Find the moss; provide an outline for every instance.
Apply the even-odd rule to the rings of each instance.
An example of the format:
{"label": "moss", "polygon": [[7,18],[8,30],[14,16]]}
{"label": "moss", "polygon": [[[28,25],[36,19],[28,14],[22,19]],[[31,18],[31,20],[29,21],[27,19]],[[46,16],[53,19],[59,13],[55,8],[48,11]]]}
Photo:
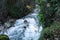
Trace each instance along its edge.
{"label": "moss", "polygon": [[7,35],[1,34],[0,36],[0,40],[9,40],[9,37]]}

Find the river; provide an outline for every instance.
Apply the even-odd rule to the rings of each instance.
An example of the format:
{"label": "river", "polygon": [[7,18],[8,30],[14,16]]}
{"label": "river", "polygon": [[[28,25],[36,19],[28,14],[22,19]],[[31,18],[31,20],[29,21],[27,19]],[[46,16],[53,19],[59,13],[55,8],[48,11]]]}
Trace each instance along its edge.
{"label": "river", "polygon": [[[8,31],[4,33],[9,36],[10,40],[38,40],[39,37],[42,30],[42,26],[39,27],[38,25],[39,21],[38,22],[37,16],[40,10],[39,9],[37,4],[36,7],[33,11],[33,12],[22,18],[21,19],[17,19],[13,26],[7,30]],[[38,32],[38,30],[39,30],[39,31]]]}

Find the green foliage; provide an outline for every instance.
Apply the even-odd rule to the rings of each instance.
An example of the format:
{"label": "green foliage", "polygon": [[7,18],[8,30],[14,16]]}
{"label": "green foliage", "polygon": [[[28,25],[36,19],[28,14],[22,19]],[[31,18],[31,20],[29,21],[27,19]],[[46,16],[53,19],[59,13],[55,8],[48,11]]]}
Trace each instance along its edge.
{"label": "green foliage", "polygon": [[54,32],[52,32],[56,30],[54,29],[60,30],[60,23],[55,21],[54,21],[51,26],[43,29],[40,37],[39,40],[44,40],[44,34],[48,34],[45,36],[50,35],[50,39],[53,40]]}
{"label": "green foliage", "polygon": [[[39,40],[44,40],[44,37],[47,37],[51,39],[52,40],[53,39],[53,35],[54,33],[52,31],[48,26],[47,28],[45,28],[42,32],[40,37]],[[49,36],[48,37],[48,35],[49,35]]]}
{"label": "green foliage", "polygon": [[39,21],[39,25],[42,25],[44,21],[44,18],[43,15],[44,17],[43,13],[40,12],[37,17],[40,22]]}
{"label": "green foliage", "polygon": [[[38,14],[38,18],[41,23],[43,26],[44,27],[45,27],[42,32],[41,35],[40,39],[38,40],[44,40],[44,34],[50,35],[53,36],[50,34],[55,34],[52,32],[54,29],[58,29],[59,31],[60,27],[60,0],[37,0],[39,1],[40,9],[40,13]],[[43,16],[40,15],[43,14]],[[43,22],[42,23],[42,21],[43,21]],[[51,38],[51,40],[52,40],[52,39]]]}
{"label": "green foliage", "polygon": [[0,34],[0,40],[9,40],[9,37],[6,35]]}
{"label": "green foliage", "polygon": [[[13,18],[19,18],[27,15],[27,14],[29,14],[32,10],[34,8],[35,5],[35,0],[27,0],[27,1],[26,0],[7,0],[7,9],[8,9],[8,15]],[[29,6],[27,7],[27,5]],[[29,8],[28,8],[29,7]]]}
{"label": "green foliage", "polygon": [[58,29],[59,31],[60,27],[60,23],[56,21],[54,22],[53,23],[50,27],[52,31],[52,29]]}
{"label": "green foliage", "polygon": [[[40,17],[37,18],[42,20],[38,20],[41,22],[44,17],[44,21],[42,22],[44,26],[45,27],[46,27],[50,26],[53,22],[54,21],[57,19],[60,19],[58,18],[60,15],[60,8],[59,3],[60,5],[59,0],[37,0],[39,1],[40,9],[40,13],[38,16]],[[40,15],[43,14],[43,16],[41,17],[39,16]]]}

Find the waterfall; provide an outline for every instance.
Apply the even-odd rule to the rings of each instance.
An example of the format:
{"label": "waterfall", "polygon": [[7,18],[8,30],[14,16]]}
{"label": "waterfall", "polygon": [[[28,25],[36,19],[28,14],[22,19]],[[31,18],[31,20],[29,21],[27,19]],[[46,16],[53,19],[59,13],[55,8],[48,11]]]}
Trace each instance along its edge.
{"label": "waterfall", "polygon": [[[37,5],[36,6],[36,7],[33,12],[29,14],[23,18],[19,19],[17,19],[15,23],[11,28],[7,29],[7,32],[4,33],[9,36],[10,40],[38,40],[38,39],[40,35],[41,30],[42,32],[42,26],[38,27],[38,22],[37,15],[39,11],[39,9]],[[38,30],[39,30],[39,31],[38,32]]]}

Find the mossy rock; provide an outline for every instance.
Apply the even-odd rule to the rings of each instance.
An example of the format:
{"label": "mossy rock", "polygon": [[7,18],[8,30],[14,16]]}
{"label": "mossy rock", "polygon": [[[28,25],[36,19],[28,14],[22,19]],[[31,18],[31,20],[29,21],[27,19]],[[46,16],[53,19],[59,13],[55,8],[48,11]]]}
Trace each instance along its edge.
{"label": "mossy rock", "polygon": [[1,34],[0,36],[0,40],[9,40],[9,37],[6,35]]}

